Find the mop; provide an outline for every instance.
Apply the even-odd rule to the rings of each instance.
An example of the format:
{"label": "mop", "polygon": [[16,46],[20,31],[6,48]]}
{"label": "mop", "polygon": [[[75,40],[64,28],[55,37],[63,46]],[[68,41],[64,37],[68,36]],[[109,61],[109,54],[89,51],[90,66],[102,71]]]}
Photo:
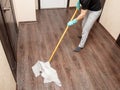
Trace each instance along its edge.
{"label": "mop", "polygon": [[[39,61],[34,65],[33,65],[32,69],[35,76],[36,77],[38,77],[40,74],[44,79],[44,83],[48,83],[53,82],[57,85],[59,86],[63,86],[62,85],[58,77],[56,70],[54,69],[50,66],[50,62],[51,62],[53,57],[59,46],[67,31],[69,27],[67,25],[66,28],[63,33],[57,44],[50,57],[48,61],[46,62]],[[76,9],[71,19],[69,20],[73,20],[73,19],[75,16],[78,10],[79,9]]]}

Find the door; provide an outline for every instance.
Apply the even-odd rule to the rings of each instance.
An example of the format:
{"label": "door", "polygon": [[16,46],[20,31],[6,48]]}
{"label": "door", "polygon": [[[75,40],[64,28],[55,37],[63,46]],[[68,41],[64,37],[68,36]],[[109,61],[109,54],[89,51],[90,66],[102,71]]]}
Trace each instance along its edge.
{"label": "door", "polygon": [[13,50],[12,51],[12,47],[8,36],[7,29],[6,29],[4,20],[1,8],[0,6],[0,40],[4,49],[5,53],[7,57],[7,59],[9,63],[11,70],[16,81],[16,61]]}
{"label": "door", "polygon": [[0,0],[0,37],[3,47],[5,51],[5,53],[6,55],[11,69],[14,77],[16,80],[16,69],[17,65],[16,62],[17,64],[16,58],[17,42],[18,34],[18,30],[16,20],[14,14],[13,6],[12,4],[12,0]]}
{"label": "door", "polygon": [[4,18],[5,26],[7,29],[6,28],[7,32],[11,45],[12,49],[14,53],[15,58],[16,56],[17,43],[18,31],[16,20],[14,15],[14,11],[12,3],[12,0],[1,0],[1,7],[3,18]]}
{"label": "door", "polygon": [[66,8],[67,6],[67,0],[40,0],[40,3],[41,9],[48,8]]}

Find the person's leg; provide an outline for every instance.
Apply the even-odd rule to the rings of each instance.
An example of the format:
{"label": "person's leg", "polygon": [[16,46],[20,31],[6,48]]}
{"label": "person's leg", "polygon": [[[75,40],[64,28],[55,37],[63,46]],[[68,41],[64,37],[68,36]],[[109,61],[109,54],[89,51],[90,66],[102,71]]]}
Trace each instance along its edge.
{"label": "person's leg", "polygon": [[93,25],[99,16],[100,16],[101,10],[99,11],[88,11],[88,17],[86,21],[83,26],[82,33],[82,37],[80,42],[78,46],[78,47],[73,51],[78,52],[83,48],[84,48],[84,46],[86,42],[88,35]]}
{"label": "person's leg", "polygon": [[82,21],[82,30],[87,20],[88,16],[89,13],[88,12]]}
{"label": "person's leg", "polygon": [[[88,17],[88,12],[82,21],[82,31],[83,29],[83,28],[86,22]],[[82,34],[77,37],[81,39],[82,38]]]}

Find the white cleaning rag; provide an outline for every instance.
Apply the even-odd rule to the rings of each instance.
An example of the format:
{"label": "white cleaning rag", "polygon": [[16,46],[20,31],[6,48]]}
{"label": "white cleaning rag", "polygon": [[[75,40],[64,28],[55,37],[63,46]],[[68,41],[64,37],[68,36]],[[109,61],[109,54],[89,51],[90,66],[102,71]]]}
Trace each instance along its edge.
{"label": "white cleaning rag", "polygon": [[60,86],[62,86],[57,74],[56,70],[51,67],[49,62],[45,62],[39,61],[32,67],[33,72],[36,77],[40,75],[44,78],[44,83],[48,83],[53,82],[57,85]]}

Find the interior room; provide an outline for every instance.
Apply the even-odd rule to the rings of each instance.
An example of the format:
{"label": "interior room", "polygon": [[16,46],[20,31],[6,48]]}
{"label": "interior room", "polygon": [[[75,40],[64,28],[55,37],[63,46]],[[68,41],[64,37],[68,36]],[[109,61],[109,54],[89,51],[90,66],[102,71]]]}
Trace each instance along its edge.
{"label": "interior room", "polygon": [[120,90],[120,21],[119,19],[120,15],[120,11],[119,0],[0,0],[0,73],[0,90]]}

